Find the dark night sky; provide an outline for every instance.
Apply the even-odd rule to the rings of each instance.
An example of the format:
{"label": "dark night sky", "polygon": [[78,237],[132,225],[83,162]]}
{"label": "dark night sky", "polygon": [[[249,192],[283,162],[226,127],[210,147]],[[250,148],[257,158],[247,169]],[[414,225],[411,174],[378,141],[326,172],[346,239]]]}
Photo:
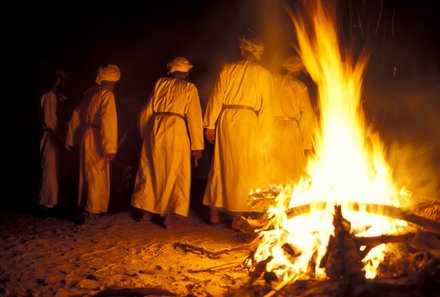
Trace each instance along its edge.
{"label": "dark night sky", "polygon": [[[153,81],[164,72],[166,61],[178,55],[185,55],[195,64],[193,79],[203,80],[203,76],[217,71],[224,62],[237,57],[237,37],[241,35],[249,28],[255,31],[269,43],[275,39],[267,35],[281,34],[275,29],[266,29],[277,23],[276,16],[268,7],[277,1],[267,0],[207,1],[191,0],[187,1],[124,1],[111,3],[99,1],[91,1],[86,5],[76,1],[64,2],[51,5],[37,2],[20,12],[17,22],[23,24],[22,34],[17,35],[19,47],[26,49],[26,57],[33,66],[42,68],[44,63],[65,68],[72,73],[72,78],[80,89],[94,78],[97,67],[107,63],[115,63],[121,67],[123,76],[118,89],[127,96],[133,96],[149,90]],[[425,63],[427,58],[439,53],[439,22],[437,17],[440,12],[431,1],[388,0],[360,1],[346,0],[341,2],[342,11],[351,10],[353,18],[353,30],[358,30],[358,40],[382,40],[372,46],[393,46],[401,51],[416,55]],[[359,27],[355,23],[358,16],[363,25],[361,36]],[[381,18],[377,32],[373,32],[379,15]],[[382,3],[382,14],[380,14],[380,3]]]}
{"label": "dark night sky", "polygon": [[[276,68],[274,62],[289,49],[284,43],[291,37],[280,29],[290,25],[276,17],[284,14],[273,9],[273,0],[188,0],[184,1],[122,1],[116,2],[90,1],[86,4],[78,1],[59,1],[51,4],[40,1],[6,9],[5,13],[14,16],[7,30],[11,40],[11,60],[22,69],[31,70],[31,75],[25,76],[15,110],[19,119],[19,137],[12,149],[22,156],[16,164],[25,169],[28,179],[36,180],[38,169],[38,115],[36,111],[45,74],[52,68],[63,68],[71,74],[70,105],[74,106],[85,89],[93,84],[97,68],[108,63],[119,65],[122,73],[121,82],[116,86],[120,134],[131,128],[137,111],[147,98],[156,79],[166,72],[166,62],[177,56],[186,56],[195,66],[189,78],[199,87],[202,104],[206,101],[214,79],[220,67],[226,62],[238,58],[237,38],[250,28],[262,36],[266,43],[266,66]],[[379,109],[387,109],[388,125],[393,128],[400,119],[400,110],[393,113],[382,98],[395,93],[390,88],[401,83],[406,85],[414,83],[414,91],[430,89],[427,95],[428,109],[440,109],[438,94],[440,70],[440,11],[434,1],[384,0],[343,0],[340,6],[346,27],[350,13],[353,18],[350,29],[345,29],[347,39],[354,37],[359,44],[367,44],[372,50],[371,64],[366,81],[371,87],[370,96],[375,96]],[[429,125],[430,138],[440,136],[435,130],[440,130],[438,121],[423,122],[423,130]],[[32,196],[38,182],[34,182],[27,194]],[[398,70],[398,77],[392,77],[392,70],[396,66]],[[413,105],[409,102],[407,109],[411,110]],[[403,99],[389,98],[390,102]],[[384,85],[390,79],[390,85]]]}

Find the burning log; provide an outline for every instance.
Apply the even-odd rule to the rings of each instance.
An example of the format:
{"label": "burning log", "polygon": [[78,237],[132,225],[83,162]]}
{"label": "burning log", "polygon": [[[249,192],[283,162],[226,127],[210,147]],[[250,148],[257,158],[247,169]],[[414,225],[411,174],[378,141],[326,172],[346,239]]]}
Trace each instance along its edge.
{"label": "burning log", "polygon": [[266,268],[267,264],[274,258],[271,256],[266,259],[257,263],[250,271],[249,274],[249,276],[253,277],[257,277],[261,275],[265,272],[266,272]]}
{"label": "burning log", "polygon": [[360,246],[365,246],[365,249],[360,252],[360,256],[362,260],[375,246],[385,243],[395,243],[408,241],[413,239],[417,237],[415,233],[405,233],[407,234],[397,235],[386,235],[371,237],[355,237],[355,241],[356,245],[359,249]]}
{"label": "burning log", "polygon": [[[425,228],[430,231],[440,235],[440,222],[423,217],[412,213],[408,210],[401,209],[393,206],[387,205],[356,202],[349,202],[345,205],[349,210],[356,211],[362,210],[369,213],[391,217],[392,218],[404,220],[415,224]],[[309,213],[312,211],[321,211],[326,210],[329,205],[328,202],[317,202],[315,203],[300,205],[286,210],[286,214],[289,219],[304,214]],[[240,231],[247,233],[251,233],[258,229],[262,228],[267,224],[269,219],[266,217],[257,220],[243,217],[239,217]],[[256,201],[262,197],[267,192],[260,192],[256,197],[254,193],[252,198]],[[272,199],[273,193],[269,191],[269,198],[264,198],[265,201]],[[387,242],[385,238],[382,238],[385,242]]]}
{"label": "burning log", "polygon": [[370,295],[367,289],[365,277],[362,268],[361,258],[359,252],[359,248],[355,241],[355,237],[350,234],[351,224],[342,215],[341,206],[336,204],[333,224],[335,229],[334,232],[335,236],[330,236],[327,252],[324,256],[320,264],[320,267],[325,267],[328,276],[333,279],[344,279],[348,284],[349,296],[366,296]]}
{"label": "burning log", "polygon": [[272,187],[268,189],[269,190],[254,192],[256,193],[250,193],[248,199],[248,204],[254,208],[255,209],[267,209],[272,205],[275,203],[275,198],[279,195],[280,191],[280,189],[273,187]]}
{"label": "burning log", "polygon": [[[356,202],[348,202],[346,207],[350,210],[357,211],[362,210],[372,214],[382,215],[397,219],[399,219],[416,224],[440,235],[440,222],[434,221],[414,214],[407,210],[400,209],[400,208],[388,205],[377,204]],[[328,205],[328,202],[318,202],[316,203],[306,204],[298,206],[291,208],[286,211],[287,216],[289,219],[302,214],[311,212],[311,210],[319,211],[327,209]]]}

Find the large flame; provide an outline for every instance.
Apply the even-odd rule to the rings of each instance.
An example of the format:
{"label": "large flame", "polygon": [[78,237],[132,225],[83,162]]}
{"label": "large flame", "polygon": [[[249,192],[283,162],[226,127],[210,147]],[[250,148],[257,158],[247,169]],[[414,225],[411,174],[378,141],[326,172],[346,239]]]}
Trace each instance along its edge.
{"label": "large flame", "polygon": [[[385,160],[383,147],[377,135],[371,132],[366,123],[361,104],[362,78],[367,62],[365,55],[353,62],[348,53],[341,54],[335,22],[334,10],[325,10],[320,1],[314,1],[314,6],[310,8],[310,21],[291,16],[297,32],[299,52],[308,71],[318,87],[320,117],[319,126],[316,132],[316,154],[307,164],[307,177],[302,178],[297,185],[284,188],[277,198],[275,206],[269,209],[270,227],[261,232],[263,242],[254,254],[259,262],[272,256],[273,260],[269,262],[267,269],[275,271],[278,275],[295,279],[311,277],[310,268],[312,265],[315,278],[325,277],[325,271],[318,267],[321,259],[326,251],[329,236],[333,233],[332,219],[335,204],[340,204],[345,218],[351,222],[352,231],[359,236],[375,236],[385,234],[393,234],[401,230],[406,223],[361,211],[355,212],[348,209],[348,202],[374,203],[398,206],[401,196],[392,178],[391,171]],[[375,277],[377,268],[383,258],[387,246],[383,244],[371,250],[364,260],[364,267],[367,279]],[[304,204],[312,204],[315,202],[326,202],[327,208],[318,210],[290,219],[286,215],[286,207],[290,208]],[[300,251],[294,261],[288,259],[282,247],[286,242]]]}

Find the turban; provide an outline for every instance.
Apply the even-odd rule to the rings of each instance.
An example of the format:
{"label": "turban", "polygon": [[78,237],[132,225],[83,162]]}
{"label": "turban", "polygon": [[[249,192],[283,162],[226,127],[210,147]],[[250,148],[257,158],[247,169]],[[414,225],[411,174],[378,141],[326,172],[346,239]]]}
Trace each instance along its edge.
{"label": "turban", "polygon": [[58,79],[63,80],[68,79],[69,76],[68,75],[66,72],[59,70],[58,69],[55,73],[55,78]]}
{"label": "turban", "polygon": [[283,68],[290,72],[299,72],[306,69],[300,57],[290,57],[286,58],[282,65]]}
{"label": "turban", "polygon": [[115,65],[110,64],[104,67],[99,67],[98,72],[95,82],[99,85],[100,85],[102,81],[116,82],[119,81],[121,75],[119,67]]}
{"label": "turban", "polygon": [[262,55],[264,51],[264,47],[263,43],[260,40],[256,39],[248,39],[244,37],[240,38],[239,37],[239,41],[240,49],[241,49],[252,54],[257,60],[260,60]]}
{"label": "turban", "polygon": [[183,57],[178,57],[172,60],[173,61],[168,62],[167,66],[169,71],[168,72],[168,73],[172,73],[177,71],[182,72],[187,72],[193,67],[187,59]]}

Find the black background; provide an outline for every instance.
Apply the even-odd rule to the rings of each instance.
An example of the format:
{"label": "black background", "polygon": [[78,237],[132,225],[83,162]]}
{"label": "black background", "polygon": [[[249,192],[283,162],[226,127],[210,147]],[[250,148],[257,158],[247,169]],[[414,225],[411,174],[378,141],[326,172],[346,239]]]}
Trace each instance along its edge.
{"label": "black background", "polygon": [[[138,110],[146,101],[156,79],[165,74],[167,61],[177,56],[186,56],[194,66],[189,79],[198,86],[203,108],[219,69],[224,63],[238,58],[237,38],[251,29],[261,36],[267,45],[263,62],[270,70],[278,71],[280,58],[291,50],[289,44],[294,38],[292,27],[282,10],[276,5],[280,1],[260,0],[189,1],[125,1],[113,2],[95,1],[88,3],[69,1],[3,4],[3,29],[4,63],[6,67],[5,101],[13,104],[4,111],[5,147],[11,151],[4,153],[6,177],[12,181],[5,183],[6,205],[28,205],[37,197],[39,184],[39,131],[38,104],[49,74],[54,69],[63,69],[70,74],[68,100],[64,107],[67,118],[80,99],[82,92],[94,82],[97,68],[111,62],[121,67],[122,77],[115,89],[117,97],[119,136],[129,133],[113,165],[113,193],[117,193],[115,208],[126,205],[130,194],[130,186],[123,185],[127,180],[127,166],[135,167],[140,143],[137,137],[136,119]],[[370,117],[387,140],[391,142],[395,138],[429,147],[429,163],[440,164],[438,140],[440,127],[438,118],[440,114],[439,81],[440,65],[440,11],[434,1],[384,0],[360,1],[339,1],[338,11],[342,46],[351,44],[355,52],[365,48],[371,53],[365,81]],[[67,183],[64,195],[75,197],[76,173],[71,156],[67,155],[67,165],[63,173]],[[209,162],[209,145],[202,166],[194,172],[196,178],[205,179]],[[290,7],[297,8],[299,1],[285,1]],[[438,175],[437,170],[429,176]]]}

